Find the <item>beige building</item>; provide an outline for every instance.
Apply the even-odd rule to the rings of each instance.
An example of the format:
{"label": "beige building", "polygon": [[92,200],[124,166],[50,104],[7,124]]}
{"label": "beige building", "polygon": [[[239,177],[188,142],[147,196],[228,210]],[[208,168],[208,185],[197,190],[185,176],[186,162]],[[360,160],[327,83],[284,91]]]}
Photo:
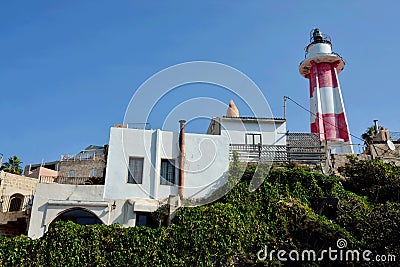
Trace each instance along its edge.
{"label": "beige building", "polygon": [[105,176],[106,161],[107,157],[108,146],[99,146],[91,145],[75,155],[61,155],[61,159],[58,161],[46,162],[39,164],[32,164],[25,166],[24,175],[29,177],[49,179],[50,177],[71,178],[76,178],[93,177],[104,178]]}
{"label": "beige building", "polygon": [[22,176],[1,171],[0,174],[0,236],[10,237],[22,234],[27,234],[27,226],[29,223],[29,209],[33,199],[32,197],[35,191],[38,179]]}

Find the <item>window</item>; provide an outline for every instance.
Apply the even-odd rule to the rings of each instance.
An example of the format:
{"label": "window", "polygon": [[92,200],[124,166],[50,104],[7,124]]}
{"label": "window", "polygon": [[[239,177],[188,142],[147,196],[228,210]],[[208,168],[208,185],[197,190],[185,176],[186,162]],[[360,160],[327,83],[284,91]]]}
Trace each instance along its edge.
{"label": "window", "polygon": [[147,226],[148,222],[148,213],[142,212],[136,212],[136,226]]}
{"label": "window", "polygon": [[131,157],[129,158],[128,177],[128,183],[139,184],[143,183],[142,182],[143,170],[143,166],[144,158]]}
{"label": "window", "polygon": [[90,177],[96,177],[97,175],[97,170],[96,169],[92,169],[90,172]]}
{"label": "window", "polygon": [[164,185],[168,185],[175,184],[175,171],[174,160],[165,159],[161,159],[160,178],[160,184]]}
{"label": "window", "polygon": [[74,170],[70,170],[69,173],[68,177],[75,177],[75,171]]}
{"label": "window", "polygon": [[262,144],[261,135],[262,134],[246,134],[246,144],[255,145]]}
{"label": "window", "polygon": [[135,225],[138,226],[148,226],[146,227],[156,228],[162,225],[165,226],[167,226],[167,221],[168,215],[165,216],[161,218],[155,218],[152,214],[148,212],[137,211],[135,212],[136,216],[136,220]]}
{"label": "window", "polygon": [[10,212],[15,211],[21,211],[23,207],[22,206],[24,198],[24,196],[20,194],[13,194],[10,199],[9,210]]}

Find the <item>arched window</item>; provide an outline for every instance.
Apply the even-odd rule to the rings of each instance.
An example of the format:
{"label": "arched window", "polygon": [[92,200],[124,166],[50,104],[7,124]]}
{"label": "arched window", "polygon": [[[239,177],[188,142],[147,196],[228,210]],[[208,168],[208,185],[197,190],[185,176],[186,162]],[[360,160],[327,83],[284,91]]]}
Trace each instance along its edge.
{"label": "arched window", "polygon": [[24,197],[24,196],[20,194],[15,194],[10,197],[9,208],[9,210],[10,212],[15,211],[21,211],[23,207],[22,208]]}
{"label": "arched window", "polygon": [[51,224],[52,224],[58,221],[71,221],[77,224],[83,225],[102,224],[104,223],[94,214],[88,210],[83,208],[74,208],[65,211],[61,213],[55,218]]}

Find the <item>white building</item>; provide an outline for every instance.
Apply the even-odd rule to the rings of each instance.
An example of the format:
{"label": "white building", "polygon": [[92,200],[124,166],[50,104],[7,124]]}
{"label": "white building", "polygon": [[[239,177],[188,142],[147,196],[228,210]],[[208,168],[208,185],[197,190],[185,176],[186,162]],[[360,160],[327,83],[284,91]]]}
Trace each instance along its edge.
{"label": "white building", "polygon": [[264,118],[242,117],[216,117],[211,120],[207,133],[207,134],[224,136],[228,138],[230,144],[265,145],[286,145],[286,120],[278,118]]}
{"label": "white building", "polygon": [[[178,195],[179,166],[180,154],[178,133],[168,132],[157,130],[143,130],[124,128],[111,128],[110,135],[109,152],[107,164],[104,198],[109,199],[128,199],[135,198],[152,199],[165,202],[169,195]],[[224,183],[229,166],[229,145],[227,137],[201,134],[185,133],[185,142],[184,173],[185,177],[183,199],[201,199],[210,194],[216,183]]]}
{"label": "white building", "polygon": [[[124,126],[112,127],[110,131],[109,147],[106,170],[105,185],[75,185],[53,184],[38,184],[32,210],[28,236],[34,238],[40,238],[48,229],[49,225],[57,220],[70,219],[82,224],[102,223],[106,224],[119,223],[125,226],[146,225],[150,219],[149,214],[158,209],[161,205],[175,201],[174,205],[179,205],[181,194],[183,202],[198,203],[210,196],[215,190],[226,183],[229,166],[229,153],[233,144],[246,145],[256,145],[286,146],[286,121],[281,119],[230,118],[222,117],[212,119],[207,134],[199,134],[185,133],[180,137],[179,133],[156,130],[131,129]],[[180,152],[182,145],[184,149],[183,158]],[[183,166],[182,172],[179,166]]]}

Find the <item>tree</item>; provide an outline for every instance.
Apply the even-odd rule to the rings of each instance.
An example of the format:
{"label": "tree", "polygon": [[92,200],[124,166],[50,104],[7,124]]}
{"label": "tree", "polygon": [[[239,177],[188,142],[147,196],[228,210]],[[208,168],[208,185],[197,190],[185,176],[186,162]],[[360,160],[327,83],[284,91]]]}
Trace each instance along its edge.
{"label": "tree", "polygon": [[365,132],[361,135],[362,139],[364,139],[365,142],[369,144],[370,144],[372,140],[375,135],[375,127],[373,126],[371,126],[367,128]]}
{"label": "tree", "polygon": [[3,163],[2,167],[1,169],[7,172],[15,174],[20,174],[22,173],[22,169],[20,165],[22,164],[21,160],[15,155],[13,157],[9,157],[8,160],[8,162]]}

